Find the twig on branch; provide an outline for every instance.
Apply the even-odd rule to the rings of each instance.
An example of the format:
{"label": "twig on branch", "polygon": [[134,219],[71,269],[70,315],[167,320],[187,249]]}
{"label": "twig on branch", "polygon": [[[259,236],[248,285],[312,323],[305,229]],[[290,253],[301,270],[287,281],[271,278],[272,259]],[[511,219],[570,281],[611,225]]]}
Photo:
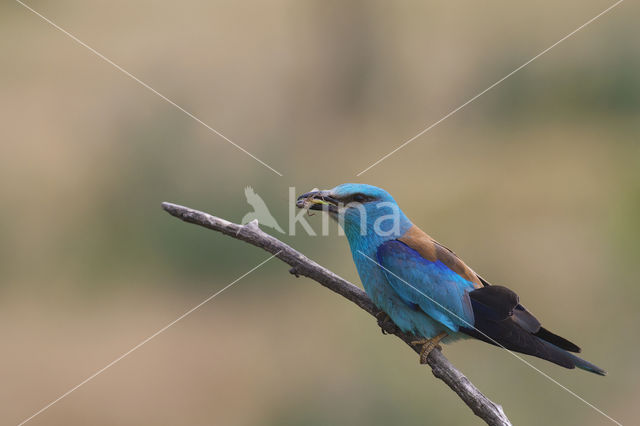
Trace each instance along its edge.
{"label": "twig on branch", "polygon": [[[289,273],[310,278],[351,301],[376,318],[382,313],[373,303],[364,291],[305,256],[278,239],[262,231],[256,220],[243,226],[187,207],[165,202],[162,206],[168,213],[186,222],[202,226],[259,247],[273,254],[277,254],[278,258],[292,267]],[[482,418],[488,425],[512,425],[500,406],[494,403],[485,396],[459,371],[447,359],[437,347],[429,355],[427,360],[434,375],[448,385],[478,417]],[[384,332],[395,335],[405,342],[415,353],[420,350],[409,343],[417,338],[410,334],[404,333],[390,321],[378,321]]]}

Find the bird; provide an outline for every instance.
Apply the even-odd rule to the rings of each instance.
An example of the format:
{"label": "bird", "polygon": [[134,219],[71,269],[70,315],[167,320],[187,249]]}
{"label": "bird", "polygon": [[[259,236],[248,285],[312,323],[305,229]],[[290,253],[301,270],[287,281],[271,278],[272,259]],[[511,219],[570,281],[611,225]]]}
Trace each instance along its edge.
{"label": "bird", "polygon": [[417,336],[412,344],[420,348],[420,363],[425,363],[431,351],[442,343],[449,343],[463,339],[477,339],[508,350],[540,358],[569,369],[577,368],[604,376],[606,371],[574,354],[582,350],[575,344],[543,327],[538,319],[520,303],[518,295],[507,287],[491,284],[468,266],[451,250],[438,242],[411,222],[388,192],[371,184],[345,183],[328,190],[315,190],[300,195],[296,201],[296,207],[324,211],[341,225],[347,238],[355,265],[365,291],[376,306],[404,332]]}
{"label": "bird", "polygon": [[276,230],[281,233],[285,232],[279,225],[275,219],[271,214],[263,199],[256,193],[250,185],[245,188],[245,194],[247,202],[255,210],[244,215],[241,221],[241,224],[246,224],[254,220],[258,220],[260,224],[267,226]]}

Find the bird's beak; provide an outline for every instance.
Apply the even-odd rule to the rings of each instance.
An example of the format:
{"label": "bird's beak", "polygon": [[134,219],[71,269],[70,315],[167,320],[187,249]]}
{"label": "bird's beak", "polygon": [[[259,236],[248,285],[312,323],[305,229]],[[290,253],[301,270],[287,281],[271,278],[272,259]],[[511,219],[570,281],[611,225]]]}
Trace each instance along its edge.
{"label": "bird's beak", "polygon": [[301,195],[297,198],[296,205],[299,208],[307,208],[311,210],[327,210],[331,213],[337,213],[339,201],[331,196],[331,192],[324,190],[314,190]]}

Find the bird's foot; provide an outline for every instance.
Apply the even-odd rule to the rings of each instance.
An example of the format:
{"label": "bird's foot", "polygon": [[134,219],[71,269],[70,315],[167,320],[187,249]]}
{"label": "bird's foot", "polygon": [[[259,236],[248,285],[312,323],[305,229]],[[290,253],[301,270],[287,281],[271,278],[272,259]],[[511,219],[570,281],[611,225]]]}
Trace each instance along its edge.
{"label": "bird's foot", "polygon": [[446,332],[442,332],[430,339],[422,339],[411,342],[411,345],[422,345],[420,352],[420,364],[427,364],[427,359],[432,350],[439,346],[439,342],[448,335]]}
{"label": "bird's foot", "polygon": [[376,318],[379,326],[380,326],[381,330],[384,335],[392,333],[395,331],[395,324],[386,312],[381,311],[376,314]]}
{"label": "bird's foot", "polygon": [[294,267],[293,267],[289,269],[289,273],[293,275],[297,278],[301,277],[300,276],[300,273],[295,265]]}

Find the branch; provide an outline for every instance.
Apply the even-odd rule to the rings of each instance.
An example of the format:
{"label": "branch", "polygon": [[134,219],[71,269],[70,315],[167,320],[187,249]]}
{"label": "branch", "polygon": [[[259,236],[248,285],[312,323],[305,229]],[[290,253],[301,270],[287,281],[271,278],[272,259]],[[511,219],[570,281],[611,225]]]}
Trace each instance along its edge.
{"label": "branch", "polygon": [[[277,256],[280,260],[292,266],[290,272],[297,276],[302,275],[312,279],[336,293],[351,301],[376,318],[383,312],[376,307],[364,291],[310,259],[278,239],[262,231],[256,220],[243,226],[190,208],[166,202],[161,205],[168,213],[186,222],[202,226],[261,248]],[[434,375],[450,387],[476,415],[490,425],[511,426],[500,405],[494,403],[485,396],[459,371],[447,359],[438,348],[432,350],[427,359]],[[395,335],[407,344],[415,353],[420,351],[409,343],[417,338],[410,334],[404,333],[390,321],[378,322],[384,332]]]}

